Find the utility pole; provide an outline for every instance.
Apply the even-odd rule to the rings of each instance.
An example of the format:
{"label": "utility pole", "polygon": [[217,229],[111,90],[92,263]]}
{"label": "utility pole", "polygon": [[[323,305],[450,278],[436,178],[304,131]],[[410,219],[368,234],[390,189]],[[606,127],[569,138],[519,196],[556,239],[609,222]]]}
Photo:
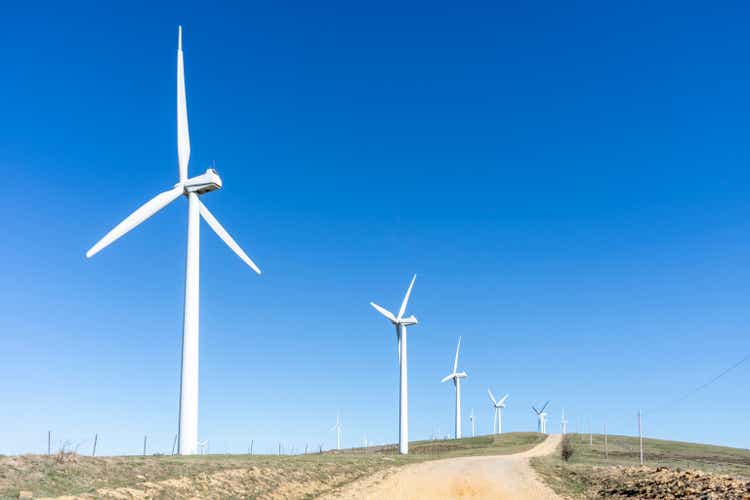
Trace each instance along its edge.
{"label": "utility pole", "polygon": [[95,434],[95,438],[93,444],[92,457],[95,457],[96,449],[98,438],[98,434]]}
{"label": "utility pole", "polygon": [[593,448],[593,440],[592,433],[591,420],[589,417],[589,423],[588,421],[589,426],[590,448]]}
{"label": "utility pole", "polygon": [[608,460],[608,447],[607,430],[607,426],[605,422],[604,427],[604,440],[605,456],[605,460]]}
{"label": "utility pole", "polygon": [[51,431],[48,431],[48,455],[51,455]]}
{"label": "utility pole", "polygon": [[642,412],[643,411],[639,410],[638,415],[638,427],[639,437],[640,459],[640,464],[642,467],[644,463],[643,452],[643,444],[642,421]]}
{"label": "utility pole", "polygon": [[144,435],[143,448],[143,454],[144,458],[146,456],[147,444],[147,437],[148,436]]}

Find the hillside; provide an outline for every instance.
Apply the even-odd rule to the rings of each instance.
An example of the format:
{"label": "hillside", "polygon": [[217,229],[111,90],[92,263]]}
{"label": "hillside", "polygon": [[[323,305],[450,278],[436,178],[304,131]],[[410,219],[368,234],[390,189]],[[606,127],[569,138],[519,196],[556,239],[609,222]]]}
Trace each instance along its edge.
{"label": "hillside", "polygon": [[532,465],[540,476],[558,493],[575,499],[632,497],[641,498],[670,498],[670,494],[676,498],[683,494],[689,497],[704,498],[747,498],[750,494],[750,450],[683,442],[649,439],[644,439],[644,467],[639,467],[639,441],[637,437],[619,436],[607,436],[607,454],[605,454],[604,435],[593,435],[593,443],[589,443],[589,435],[569,434],[568,438],[574,453],[568,462],[563,461],[559,452],[549,456],[532,460]]}
{"label": "hillside", "polygon": [[345,450],[294,456],[246,455],[165,456],[89,457],[73,454],[59,454],[51,456],[30,455],[0,457],[0,498],[17,498],[21,492],[27,492],[35,497],[45,496],[80,495],[84,498],[132,497],[146,494],[153,497],[183,498],[207,495],[262,498],[279,497],[313,497],[332,492],[356,480],[387,469],[429,460],[468,455],[497,455],[517,453],[531,448],[544,440],[544,436],[536,433],[509,433],[498,436],[485,436],[456,440],[411,442],[410,456],[397,455],[396,445]]}

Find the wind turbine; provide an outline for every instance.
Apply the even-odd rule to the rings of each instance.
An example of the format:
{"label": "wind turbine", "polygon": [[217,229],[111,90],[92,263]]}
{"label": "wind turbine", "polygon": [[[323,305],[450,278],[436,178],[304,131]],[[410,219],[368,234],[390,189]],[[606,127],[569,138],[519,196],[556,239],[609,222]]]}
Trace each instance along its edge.
{"label": "wind turbine", "polygon": [[416,273],[412,279],[399,310],[398,316],[394,316],[391,312],[371,301],[371,306],[395,325],[398,345],[400,372],[400,392],[399,415],[399,452],[402,454],[408,454],[408,385],[407,380],[408,376],[407,369],[407,326],[417,325],[418,321],[414,315],[404,318],[405,311],[416,277]]}
{"label": "wind turbine", "polygon": [[177,73],[177,143],[179,170],[178,182],[171,189],[159,194],[143,205],[116,226],[85,253],[88,259],[133,229],[182,195],[188,199],[188,222],[182,353],[179,422],[179,455],[196,454],[198,450],[198,383],[199,351],[199,260],[200,218],[202,217],[223,241],[249,266],[260,275],[259,269],[200,200],[198,196],[222,188],[222,180],[214,169],[210,168],[200,175],[188,179],[188,165],[190,153],[182,44],[182,29],[178,27]]}
{"label": "wind turbine", "polygon": [[459,337],[456,353],[453,366],[453,371],[441,380],[441,384],[449,380],[453,380],[455,388],[456,399],[455,406],[455,439],[461,439],[461,412],[460,389],[460,379],[468,377],[468,375],[464,372],[457,373],[457,369],[460,347],[461,341],[461,337]]}
{"label": "wind turbine", "polygon": [[566,421],[565,416],[564,408],[562,409],[561,430],[562,435],[566,435],[567,431],[567,419]]}
{"label": "wind turbine", "polygon": [[210,441],[206,440],[198,443],[199,449],[199,454],[201,455],[205,455],[209,445],[209,442]]}
{"label": "wind turbine", "polygon": [[538,418],[538,432],[546,434],[546,421],[547,413],[543,412],[549,403],[548,400],[542,407],[539,411],[535,406],[532,406],[533,411],[535,412]]}
{"label": "wind turbine", "polygon": [[469,418],[470,420],[471,429],[472,433],[472,437],[475,437],[475,420],[473,408],[472,407],[471,413]]}
{"label": "wind turbine", "polygon": [[336,430],[337,434],[337,450],[341,450],[341,433],[342,427],[341,429],[340,415],[337,414],[336,423],[330,430],[332,430],[330,431]]}
{"label": "wind turbine", "polygon": [[488,394],[492,402],[494,410],[493,429],[493,433],[501,434],[502,430],[502,409],[505,408],[505,402],[509,396],[508,394],[504,395],[498,402],[491,391],[488,387]]}

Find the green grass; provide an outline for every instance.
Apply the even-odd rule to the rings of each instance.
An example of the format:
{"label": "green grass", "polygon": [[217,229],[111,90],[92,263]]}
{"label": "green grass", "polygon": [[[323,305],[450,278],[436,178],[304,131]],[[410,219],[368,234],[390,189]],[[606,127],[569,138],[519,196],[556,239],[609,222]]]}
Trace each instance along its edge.
{"label": "green grass", "polygon": [[[35,496],[56,496],[70,494],[95,493],[97,489],[128,487],[146,489],[145,483],[155,483],[169,479],[187,478],[186,488],[194,488],[192,497],[221,487],[213,483],[207,486],[207,477],[216,477],[224,471],[245,471],[235,484],[224,485],[224,493],[229,496],[238,491],[237,496],[259,496],[297,485],[300,489],[281,496],[310,496],[338,489],[351,482],[387,468],[425,461],[459,456],[509,454],[527,450],[544,440],[544,436],[536,433],[509,433],[501,435],[440,441],[419,441],[410,443],[410,455],[398,455],[396,445],[355,449],[293,456],[257,455],[158,456],[102,457],[95,458],[71,455],[64,460],[55,457],[32,455],[0,458],[0,498],[17,498],[20,491],[30,491]],[[160,495],[173,497],[180,495]]]}
{"label": "green grass", "polygon": [[[578,498],[589,498],[596,483],[596,467],[631,466],[639,466],[639,441],[637,437],[619,436],[607,436],[607,454],[605,454],[603,435],[593,435],[593,442],[590,446],[588,435],[569,434],[574,453],[569,462],[564,462],[561,458],[559,448],[554,455],[532,459],[532,465],[551,487],[559,493]],[[742,449],[692,443],[651,439],[644,439],[644,465],[656,467],[662,466],[677,469],[693,469],[716,474],[724,474],[736,477],[750,479],[750,451]]]}

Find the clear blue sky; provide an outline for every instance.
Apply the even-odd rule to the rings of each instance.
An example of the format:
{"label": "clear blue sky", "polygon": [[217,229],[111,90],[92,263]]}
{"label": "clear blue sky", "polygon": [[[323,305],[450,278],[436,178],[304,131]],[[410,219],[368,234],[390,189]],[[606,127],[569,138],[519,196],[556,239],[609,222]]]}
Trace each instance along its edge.
{"label": "clear blue sky", "polygon": [[750,362],[669,411],[655,411],[750,352],[750,145],[750,38],[748,8],[739,2],[702,7],[688,3],[604,6],[600,3],[499,5],[394,2],[367,7],[344,2],[311,8],[282,3],[216,7],[205,2],[111,7],[94,3],[5,9],[0,21],[0,150],[3,227],[0,249],[0,454],[45,451],[47,430],[88,452],[94,432],[100,434],[100,453],[137,453],[147,432],[154,451],[168,451],[176,433],[187,204],[177,202],[88,262],[84,251],[141,203],[176,183],[175,80],[176,26],[183,24],[193,175],[216,162],[225,188],[202,199],[265,272],[257,277],[203,225],[202,236],[200,437],[211,441],[212,451],[270,450],[281,440],[289,446],[333,446],[336,411],[342,411],[345,445],[396,440],[398,362],[393,329],[368,306],[371,299],[396,309],[413,272],[419,273],[410,309],[421,321],[409,334],[411,438],[451,433],[453,388],[438,381],[449,371],[457,337],[463,334],[464,428],[474,407],[480,432],[488,432],[492,415],[485,389],[510,394],[504,428],[531,431],[536,423],[529,407],[551,398],[552,429],[559,430],[559,411],[564,405],[573,431],[584,418],[615,433],[635,433],[636,408],[651,410],[644,425],[649,436],[750,446],[749,430],[736,424],[750,412],[747,394]]}

